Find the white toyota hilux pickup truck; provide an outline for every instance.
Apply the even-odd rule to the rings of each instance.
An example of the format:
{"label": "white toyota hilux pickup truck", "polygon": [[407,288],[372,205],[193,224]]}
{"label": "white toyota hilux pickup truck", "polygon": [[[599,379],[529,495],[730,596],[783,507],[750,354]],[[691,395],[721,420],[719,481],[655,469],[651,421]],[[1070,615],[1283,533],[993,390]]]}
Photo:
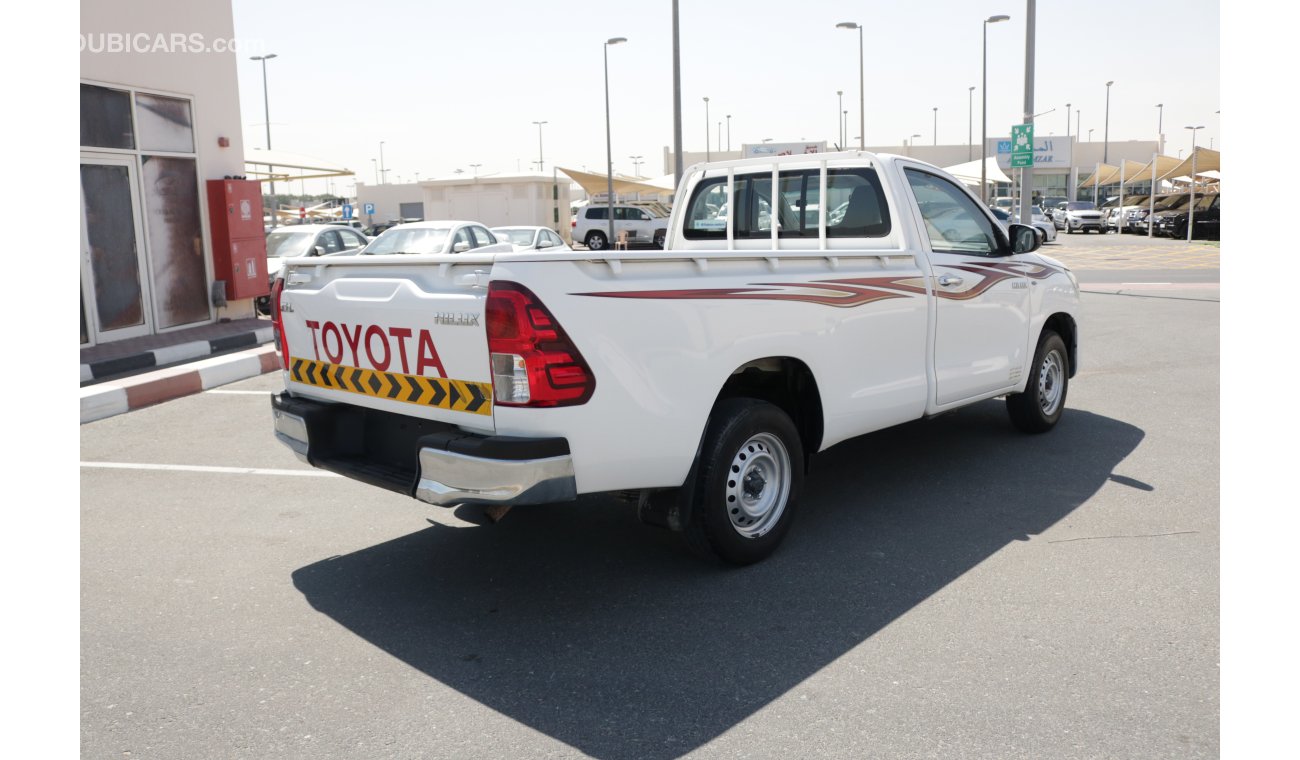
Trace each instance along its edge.
{"label": "white toyota hilux pickup truck", "polygon": [[679,186],[665,250],[353,255],[291,261],[272,297],[286,390],[272,396],[275,435],[309,464],[438,506],[484,504],[500,515],[504,507],[571,501],[581,494],[612,493],[635,502],[642,520],[684,532],[691,548],[731,563],[748,564],[768,556],[789,532],[810,458],[840,441],[991,398],[1004,397],[1012,424],[1030,434],[1050,430],[1063,414],[1068,384],[1078,367],[1079,289],[1067,267],[1038,253],[1039,237],[1029,225],[1002,226],[960,182],[931,165],[900,156],[846,152],[702,164],[689,168]]}

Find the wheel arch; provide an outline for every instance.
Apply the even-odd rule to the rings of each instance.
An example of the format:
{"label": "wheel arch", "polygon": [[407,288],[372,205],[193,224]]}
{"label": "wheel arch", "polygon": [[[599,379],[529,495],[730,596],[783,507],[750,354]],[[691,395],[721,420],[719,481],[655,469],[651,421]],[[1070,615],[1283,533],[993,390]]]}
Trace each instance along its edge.
{"label": "wheel arch", "polygon": [[1073,316],[1065,312],[1056,312],[1047,318],[1042,330],[1051,330],[1059,334],[1067,349],[1069,368],[1069,377],[1073,378],[1077,370],[1078,340],[1078,331],[1077,324]]}
{"label": "wheel arch", "polygon": [[790,417],[799,433],[806,460],[810,460],[813,453],[819,450],[824,433],[823,405],[815,376],[806,363],[799,359],[787,356],[773,356],[751,360],[734,369],[717,394],[713,408],[726,399],[737,398],[751,398],[768,402],[778,407]]}

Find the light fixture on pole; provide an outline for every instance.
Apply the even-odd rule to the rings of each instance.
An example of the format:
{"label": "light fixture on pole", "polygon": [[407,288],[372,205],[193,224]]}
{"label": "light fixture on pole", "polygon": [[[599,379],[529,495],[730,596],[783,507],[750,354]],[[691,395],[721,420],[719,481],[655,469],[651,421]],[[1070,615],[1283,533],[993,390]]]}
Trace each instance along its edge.
{"label": "light fixture on pole", "polygon": [[479,163],[474,163],[469,165],[473,168],[473,175],[476,179],[477,173],[478,168],[483,164]]}
{"label": "light fixture on pole", "polygon": [[632,161],[634,165],[634,173],[635,177],[639,179],[641,176],[639,170],[639,166],[643,157],[644,156],[637,155],[635,156],[628,156]]}
{"label": "light fixture on pole", "polygon": [[865,150],[865,88],[864,84],[865,78],[863,29],[857,22],[840,22],[835,27],[850,30],[855,29],[859,31],[860,84],[859,100],[860,104],[860,123],[859,150]]}
{"label": "light fixture on pole", "polygon": [[607,40],[604,44],[603,50],[604,56],[604,66],[607,145],[607,202],[608,234],[606,245],[612,245],[615,239],[614,230],[614,196],[612,180],[612,146],[611,137],[609,91],[608,60],[608,46],[628,42],[625,37],[615,37]]}
{"label": "light fixture on pole", "polygon": [[380,141],[379,146],[379,169],[381,180],[381,182],[386,183],[387,179],[386,174],[386,170],[384,166],[383,147],[385,143],[384,141]]}
{"label": "light fixture on pole", "polygon": [[372,157],[371,159],[373,168],[374,168],[376,185],[380,184],[378,166],[377,159]]}
{"label": "light fixture on pole", "polygon": [[[268,153],[271,149],[271,134],[269,116],[269,95],[267,85],[266,61],[278,57],[277,54],[272,53],[262,56],[251,56],[250,60],[261,62],[262,67],[264,90],[264,106],[267,147]],[[271,177],[269,184],[269,193],[272,198],[272,204],[275,205],[275,188],[273,167],[268,165],[268,172]],[[272,208],[272,227],[276,226],[277,218],[276,209]]]}
{"label": "light fixture on pole", "polygon": [[711,160],[711,155],[709,138],[710,138],[708,127],[709,117],[709,108],[708,110],[709,97],[705,96],[703,100],[705,106],[706,116],[705,123],[706,121],[706,162]]}
{"label": "light fixture on pole", "polygon": [[1190,193],[1188,209],[1187,238],[1188,243],[1192,240],[1193,234],[1195,205],[1196,201],[1195,197],[1196,177],[1196,132],[1201,129],[1206,128],[1202,125],[1197,126],[1186,126],[1185,129],[1190,130],[1192,134],[1191,162],[1190,179]]}
{"label": "light fixture on pole", "polygon": [[719,147],[720,153],[722,149],[722,122],[720,119],[717,123],[717,142]]}
{"label": "light fixture on pole", "polygon": [[1090,128],[1088,131],[1088,137],[1087,141],[1092,143],[1092,139],[1091,135],[1095,130],[1095,128]]}
{"label": "light fixture on pole", "polygon": [[1071,125],[1069,124],[1070,120],[1070,115],[1071,103],[1066,103],[1067,113],[1067,138],[1069,138],[1071,133],[1070,134]]}
{"label": "light fixture on pole", "polygon": [[1113,80],[1106,83],[1106,106],[1104,126],[1104,138],[1103,163],[1108,163],[1108,131],[1109,109],[1109,97],[1110,87],[1114,84]]}
{"label": "light fixture on pole", "polygon": [[937,147],[937,115],[938,107],[933,107],[933,145]]}
{"label": "light fixture on pole", "polygon": [[921,134],[917,133],[912,135],[904,141],[905,153],[906,155],[910,156],[910,146],[914,143],[914,139],[922,136]]}
{"label": "light fixture on pole", "polygon": [[971,85],[968,89],[968,161],[973,160],[972,149],[973,151],[973,93],[976,87]]}
{"label": "light fixture on pole", "polygon": [[731,149],[730,136],[730,125],[731,115],[727,113],[726,117],[727,123],[727,149],[728,153]]}
{"label": "light fixture on pole", "polygon": [[840,150],[844,149],[845,138],[843,124],[841,117],[843,111],[842,102],[843,90],[837,90],[838,103],[837,114],[838,141],[837,145]]}
{"label": "light fixture on pole", "polygon": [[987,132],[987,26],[992,23],[999,23],[1010,19],[1009,15],[993,15],[983,21],[983,57],[981,90],[982,94],[982,131],[981,154],[981,200],[987,203],[987,147],[988,143]]}
{"label": "light fixture on pole", "polygon": [[544,165],[543,161],[544,157],[543,150],[542,125],[548,124],[548,121],[534,121],[533,124],[538,126],[539,140],[539,151],[538,170],[542,174]]}

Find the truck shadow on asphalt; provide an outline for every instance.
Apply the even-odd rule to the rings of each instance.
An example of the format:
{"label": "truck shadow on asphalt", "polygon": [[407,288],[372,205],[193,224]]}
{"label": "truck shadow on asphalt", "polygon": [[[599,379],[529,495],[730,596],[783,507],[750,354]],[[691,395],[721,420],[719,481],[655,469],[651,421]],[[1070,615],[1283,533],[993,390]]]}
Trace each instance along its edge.
{"label": "truck shadow on asphalt", "polygon": [[1145,437],[1135,426],[1087,412],[1069,409],[1055,431],[1039,437],[1014,432],[1000,402],[989,401],[928,421],[921,421],[840,444],[819,457],[807,482],[800,513],[781,550],[763,564],[743,569],[721,568],[692,557],[677,534],[638,525],[631,507],[610,497],[585,498],[572,505],[516,509],[498,525],[457,529],[438,525],[358,552],[313,563],[293,573],[293,582],[313,607],[387,653],[496,711],[596,758],[676,758],[716,738],[820,670],[992,555],[1047,529],[1089,499]]}

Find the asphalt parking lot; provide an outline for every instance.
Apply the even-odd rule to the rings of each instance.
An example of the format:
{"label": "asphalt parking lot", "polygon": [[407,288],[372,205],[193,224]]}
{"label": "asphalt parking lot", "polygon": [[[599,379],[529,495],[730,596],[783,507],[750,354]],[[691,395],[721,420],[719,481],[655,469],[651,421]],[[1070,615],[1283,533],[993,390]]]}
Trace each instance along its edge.
{"label": "asphalt parking lot", "polygon": [[700,563],[674,534],[641,526],[622,502],[593,496],[565,506],[516,510],[497,525],[480,525],[472,511],[445,512],[303,466],[271,435],[268,394],[281,386],[276,373],[81,426],[81,743],[87,757],[790,758],[1193,758],[1219,755],[1219,355],[1218,246],[1114,235],[1061,236],[1044,250],[1077,270],[1086,288],[1081,360],[1059,428],[1038,438],[1015,433],[996,400],[844,443],[819,457],[800,514],[781,552],[758,566],[734,571]]}

